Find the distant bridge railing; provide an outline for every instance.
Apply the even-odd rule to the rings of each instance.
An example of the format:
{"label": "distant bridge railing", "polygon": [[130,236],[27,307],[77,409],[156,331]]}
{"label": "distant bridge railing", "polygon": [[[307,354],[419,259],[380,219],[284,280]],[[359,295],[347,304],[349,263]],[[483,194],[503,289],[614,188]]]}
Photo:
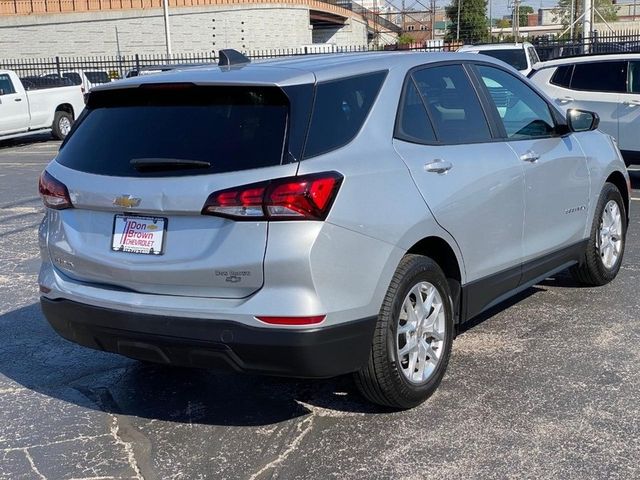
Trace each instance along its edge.
{"label": "distant bridge railing", "polygon": [[[157,9],[162,8],[162,0],[0,0],[0,15],[25,15],[55,13],[64,13],[137,9]],[[368,21],[379,25],[386,30],[399,33],[400,27],[375,13],[350,0],[168,0],[170,8],[237,4],[274,3],[299,4],[331,12],[340,15],[348,15],[347,11],[355,13]]]}

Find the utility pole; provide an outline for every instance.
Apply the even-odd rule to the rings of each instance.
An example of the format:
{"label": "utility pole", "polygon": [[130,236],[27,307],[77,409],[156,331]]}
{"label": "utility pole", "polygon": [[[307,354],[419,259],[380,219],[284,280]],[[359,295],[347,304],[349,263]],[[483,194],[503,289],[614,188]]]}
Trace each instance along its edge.
{"label": "utility pole", "polygon": [[572,41],[574,38],[574,33],[575,13],[575,4],[576,0],[571,0],[570,19],[570,37]]}
{"label": "utility pole", "polygon": [[405,0],[402,0],[401,9],[402,7],[401,20],[402,26],[402,30],[403,34],[406,30],[405,19],[406,14],[405,13]]}
{"label": "utility pole", "polygon": [[436,5],[436,0],[431,0],[431,40],[435,40],[435,32],[436,18],[435,20],[437,6]]}
{"label": "utility pole", "polygon": [[592,33],[592,22],[591,24],[592,16],[592,0],[584,0],[583,23],[583,35],[584,53],[589,53]]}
{"label": "utility pole", "polygon": [[512,33],[515,41],[517,44],[519,33],[519,16],[520,0],[514,0],[513,6],[513,10],[512,15],[513,13],[512,24]]}
{"label": "utility pole", "polygon": [[169,17],[168,4],[168,0],[163,0],[164,25],[165,29],[166,53],[169,60],[172,54],[171,41],[170,28]]}
{"label": "utility pole", "polygon": [[492,31],[492,25],[493,27],[492,20],[492,0],[488,0],[488,6],[489,26],[489,42],[493,42]]}

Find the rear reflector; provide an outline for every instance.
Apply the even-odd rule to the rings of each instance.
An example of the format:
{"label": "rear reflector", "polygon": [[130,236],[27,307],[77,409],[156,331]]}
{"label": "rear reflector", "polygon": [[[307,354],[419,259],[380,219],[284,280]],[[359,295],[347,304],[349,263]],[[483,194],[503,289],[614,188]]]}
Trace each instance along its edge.
{"label": "rear reflector", "polygon": [[326,317],[326,315],[318,315],[320,316],[298,317],[285,317],[263,316],[255,317],[259,320],[265,323],[273,325],[313,325],[321,323]]}
{"label": "rear reflector", "polygon": [[208,198],[202,210],[202,214],[220,216],[237,220],[322,220],[326,219],[341,184],[343,176],[336,172],[327,172],[316,174],[283,178],[228,189],[212,193]]}
{"label": "rear reflector", "polygon": [[39,286],[39,291],[42,293],[47,294],[51,292],[51,289],[41,284]]}
{"label": "rear reflector", "polygon": [[67,187],[61,182],[56,179],[45,170],[41,175],[39,181],[39,193],[45,206],[54,209],[61,210],[73,207]]}

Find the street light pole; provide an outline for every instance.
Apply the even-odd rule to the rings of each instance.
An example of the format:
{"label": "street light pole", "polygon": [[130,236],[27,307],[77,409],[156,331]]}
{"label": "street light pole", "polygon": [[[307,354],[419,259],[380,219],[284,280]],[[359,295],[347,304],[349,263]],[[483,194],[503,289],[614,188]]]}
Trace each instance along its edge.
{"label": "street light pole", "polygon": [[165,29],[166,50],[167,58],[171,57],[172,53],[171,42],[170,28],[169,17],[168,4],[168,0],[163,0],[164,25]]}

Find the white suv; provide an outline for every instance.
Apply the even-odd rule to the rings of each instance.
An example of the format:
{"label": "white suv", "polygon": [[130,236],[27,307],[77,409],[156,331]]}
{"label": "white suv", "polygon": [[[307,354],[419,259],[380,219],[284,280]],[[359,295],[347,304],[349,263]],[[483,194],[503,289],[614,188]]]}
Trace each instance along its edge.
{"label": "white suv", "polygon": [[589,55],[580,57],[559,59],[538,64],[529,77],[552,98],[558,106],[565,109],[574,108],[596,112],[600,118],[600,130],[616,138],[626,163],[638,163],[640,158],[640,79],[640,53],[619,54]]}
{"label": "white suv", "polygon": [[526,76],[532,71],[534,64],[540,62],[540,60],[534,46],[530,43],[524,41],[523,43],[505,44],[466,45],[461,47],[457,52],[472,53],[477,53],[490,56],[507,63]]}

